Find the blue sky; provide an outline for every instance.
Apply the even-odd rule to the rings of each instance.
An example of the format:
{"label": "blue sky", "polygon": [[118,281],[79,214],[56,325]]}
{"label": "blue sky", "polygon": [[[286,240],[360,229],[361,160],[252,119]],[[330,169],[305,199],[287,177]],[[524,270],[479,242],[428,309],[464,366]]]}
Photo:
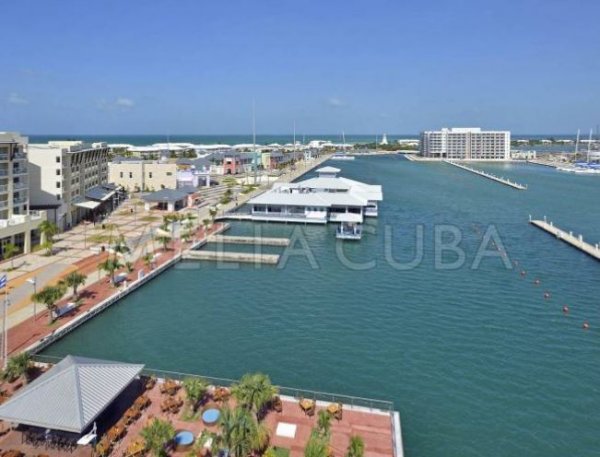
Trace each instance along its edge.
{"label": "blue sky", "polygon": [[568,133],[600,124],[600,0],[442,1],[300,1],[233,1],[19,1],[3,2],[0,86],[0,130],[16,130],[29,133],[250,133],[252,102],[255,98],[258,133],[290,133],[294,120],[301,133],[408,133],[445,126],[478,126],[512,130],[517,133]]}

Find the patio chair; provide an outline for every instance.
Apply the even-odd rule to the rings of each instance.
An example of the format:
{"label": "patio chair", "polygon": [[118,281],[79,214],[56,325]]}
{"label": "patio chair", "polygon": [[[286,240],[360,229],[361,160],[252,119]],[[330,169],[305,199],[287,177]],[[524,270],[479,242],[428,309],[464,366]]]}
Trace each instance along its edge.
{"label": "patio chair", "polygon": [[272,400],[272,409],[278,413],[281,413],[283,409],[283,406],[281,398],[279,396],[275,396]]}

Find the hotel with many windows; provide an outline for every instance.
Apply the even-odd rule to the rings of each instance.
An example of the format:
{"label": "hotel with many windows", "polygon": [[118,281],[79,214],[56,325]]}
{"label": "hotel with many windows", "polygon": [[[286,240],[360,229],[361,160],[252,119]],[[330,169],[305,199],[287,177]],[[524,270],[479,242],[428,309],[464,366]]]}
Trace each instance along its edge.
{"label": "hotel with many windows", "polygon": [[454,160],[510,160],[510,131],[488,131],[477,128],[444,128],[437,131],[425,131],[421,133],[420,154],[423,158]]}
{"label": "hotel with many windows", "polygon": [[33,245],[39,241],[38,226],[46,217],[45,212],[29,211],[29,188],[27,156],[26,152],[28,139],[15,132],[0,132],[0,254],[2,254],[5,246],[10,243],[16,245],[21,252],[29,253]]}

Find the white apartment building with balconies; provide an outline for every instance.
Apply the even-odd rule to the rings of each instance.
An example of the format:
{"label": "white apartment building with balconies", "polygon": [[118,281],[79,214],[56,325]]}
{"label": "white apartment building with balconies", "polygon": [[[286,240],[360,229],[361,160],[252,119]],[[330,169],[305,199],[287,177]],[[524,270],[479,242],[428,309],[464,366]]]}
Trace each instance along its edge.
{"label": "white apartment building with balconies", "polygon": [[30,193],[31,207],[35,209],[45,209],[48,213],[48,219],[54,222],[61,229],[68,229],[84,218],[95,218],[99,214],[112,210],[114,206],[114,199],[117,194],[115,187],[108,184],[109,146],[105,143],[85,143],[81,141],[51,141],[46,144],[30,144],[28,150],[30,173]]}
{"label": "white apartment building with balconies", "polygon": [[437,131],[425,131],[421,133],[420,153],[423,157],[433,159],[462,160],[492,160],[503,161],[510,160],[510,131],[488,131],[477,128],[444,128]]}
{"label": "white apartment building with balconies", "polygon": [[15,132],[0,132],[0,254],[2,254],[4,246],[9,243],[14,244],[20,248],[21,252],[27,253],[31,251],[32,245],[39,242],[38,226],[47,217],[45,212],[30,211],[29,200],[28,165],[26,151],[28,139]]}

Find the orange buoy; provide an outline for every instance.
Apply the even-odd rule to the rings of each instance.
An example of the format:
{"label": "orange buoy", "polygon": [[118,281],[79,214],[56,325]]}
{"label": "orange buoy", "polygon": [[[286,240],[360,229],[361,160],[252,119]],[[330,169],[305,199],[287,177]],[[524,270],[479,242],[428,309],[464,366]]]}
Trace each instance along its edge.
{"label": "orange buoy", "polygon": [[588,330],[589,328],[589,323],[586,321],[585,320],[582,326],[582,327],[584,330]]}
{"label": "orange buoy", "polygon": [[569,313],[569,309],[568,305],[564,305],[562,309],[563,311],[563,313],[567,314]]}

